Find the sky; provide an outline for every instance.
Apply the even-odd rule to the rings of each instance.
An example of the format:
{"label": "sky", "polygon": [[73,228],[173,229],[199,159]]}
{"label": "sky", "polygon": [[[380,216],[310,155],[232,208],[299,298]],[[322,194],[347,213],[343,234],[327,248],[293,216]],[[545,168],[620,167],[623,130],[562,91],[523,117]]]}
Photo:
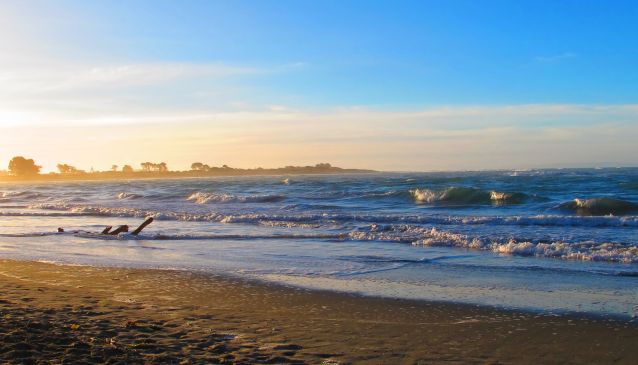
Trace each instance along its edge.
{"label": "sky", "polygon": [[509,169],[552,167],[637,166],[638,146],[638,3],[634,1],[312,1],[142,1],[64,1],[3,0],[0,4],[0,169],[16,154],[35,159],[44,171],[54,171],[58,162],[84,169],[109,170],[112,164],[138,166],[142,161],[166,162],[171,169],[188,169],[192,162],[248,168],[314,164],[327,161],[336,166],[398,171]]}

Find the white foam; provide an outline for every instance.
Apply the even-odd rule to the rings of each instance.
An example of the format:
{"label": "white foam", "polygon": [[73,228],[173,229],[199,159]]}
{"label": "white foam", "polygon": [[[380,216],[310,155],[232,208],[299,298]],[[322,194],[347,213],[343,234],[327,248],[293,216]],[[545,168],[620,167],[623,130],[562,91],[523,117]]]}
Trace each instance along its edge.
{"label": "white foam", "polygon": [[404,242],[410,242],[414,245],[427,246],[440,246],[489,251],[505,254],[589,261],[602,261],[628,263],[638,263],[638,247],[625,245],[620,243],[587,241],[577,242],[556,241],[552,242],[536,242],[511,239],[504,241],[476,237],[442,230],[432,227],[427,228],[407,225],[387,226],[371,225],[369,230],[350,232],[349,237],[355,240],[366,240]]}
{"label": "white foam", "polygon": [[440,194],[434,191],[427,189],[413,189],[415,190],[411,190],[411,192],[416,200],[420,202],[432,203],[433,202],[440,200]]}
{"label": "white foam", "polygon": [[196,192],[188,196],[186,200],[193,201],[198,204],[217,203],[232,203],[236,202],[243,203],[250,203],[273,202],[280,201],[286,198],[282,195],[252,195],[240,196],[227,194]]}
{"label": "white foam", "polygon": [[[573,216],[551,215],[517,216],[482,216],[412,215],[372,214],[368,215],[324,213],[314,214],[272,214],[250,213],[227,215],[215,212],[203,213],[188,213],[165,211],[155,211],[132,208],[88,206],[40,203],[28,207],[34,209],[64,211],[78,215],[112,216],[117,217],[142,217],[151,216],[157,219],[189,221],[205,221],[231,223],[260,223],[264,220],[307,224],[321,224],[339,222],[359,222],[382,223],[413,224],[470,225],[515,225],[532,226],[625,227],[638,227],[638,216]],[[23,212],[18,215],[46,215],[46,213],[31,213]],[[0,212],[0,216],[5,215],[13,215],[13,212]]]}
{"label": "white foam", "polygon": [[483,204],[496,203],[500,204],[507,203],[521,203],[524,199],[526,195],[519,193],[515,193],[492,191],[484,191],[476,188],[458,187],[449,187],[441,190],[419,189],[410,190],[410,192],[417,202],[432,204],[439,203],[466,204],[470,203],[477,204],[475,203]]}
{"label": "white foam", "polygon": [[506,254],[567,259],[573,260],[618,262],[627,263],[638,263],[638,246],[627,246],[619,243],[590,241],[576,242],[555,241],[551,242],[535,242],[511,239],[505,242],[478,238],[456,233],[444,231],[435,228],[419,230],[423,237],[413,242],[414,245],[433,246],[447,246],[471,249],[484,250]]}
{"label": "white foam", "polygon": [[513,196],[513,194],[509,193],[499,192],[495,191],[491,191],[490,194],[490,199],[493,201],[505,201],[511,199]]}
{"label": "white foam", "polygon": [[141,197],[142,196],[137,194],[126,192],[121,192],[117,195],[117,199],[121,200],[136,199]]}

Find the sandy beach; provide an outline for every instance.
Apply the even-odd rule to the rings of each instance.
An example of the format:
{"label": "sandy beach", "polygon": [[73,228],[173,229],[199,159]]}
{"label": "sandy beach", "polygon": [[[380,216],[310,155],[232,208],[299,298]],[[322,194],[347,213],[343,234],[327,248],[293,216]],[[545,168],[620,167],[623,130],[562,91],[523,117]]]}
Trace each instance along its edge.
{"label": "sandy beach", "polygon": [[319,292],[193,272],[64,266],[42,263],[2,260],[0,264],[0,287],[3,294],[0,301],[1,363],[94,363],[125,364],[148,363],[266,363],[349,364],[510,363],[634,363],[638,357],[638,328],[635,323],[604,318],[547,315],[499,310],[475,306],[373,298],[327,292]]}

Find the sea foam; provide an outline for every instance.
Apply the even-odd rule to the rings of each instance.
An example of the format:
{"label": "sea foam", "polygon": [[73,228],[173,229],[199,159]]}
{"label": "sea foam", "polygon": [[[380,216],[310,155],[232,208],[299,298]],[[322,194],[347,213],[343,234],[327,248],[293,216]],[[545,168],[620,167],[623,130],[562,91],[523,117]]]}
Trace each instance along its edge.
{"label": "sea foam", "polygon": [[[206,221],[230,223],[259,223],[264,220],[271,221],[311,224],[360,222],[410,224],[472,225],[538,226],[565,227],[638,227],[638,216],[572,216],[550,215],[514,216],[461,216],[437,215],[383,214],[364,214],[312,213],[288,214],[260,213],[227,214],[220,212],[194,213],[165,210],[160,211],[125,207],[86,206],[82,205],[42,203],[30,205],[28,209],[39,210],[51,210],[76,215],[126,217],[143,217],[152,216],[158,219],[192,221]],[[46,215],[46,212],[0,212],[0,216],[16,214],[27,216],[32,215]]]}
{"label": "sea foam", "polygon": [[577,242],[554,241],[550,242],[535,242],[515,239],[499,240],[495,238],[475,237],[443,230],[432,227],[419,227],[406,225],[390,226],[371,225],[370,230],[351,232],[349,237],[357,240],[368,240],[402,242],[408,242],[417,246],[441,246],[490,251],[503,254],[566,259],[573,260],[618,262],[625,263],[638,263],[638,247],[625,245],[620,243],[587,241]]}
{"label": "sea foam", "polygon": [[213,193],[198,192],[194,192],[187,197],[186,200],[194,202],[198,204],[217,203],[263,203],[276,202],[284,200],[286,196],[280,195],[237,195]]}
{"label": "sea foam", "polygon": [[448,204],[452,205],[459,204],[518,204],[523,202],[528,197],[522,193],[490,191],[485,191],[477,188],[459,187],[449,187],[441,190],[421,189],[416,189],[409,191],[417,202],[432,204]]}

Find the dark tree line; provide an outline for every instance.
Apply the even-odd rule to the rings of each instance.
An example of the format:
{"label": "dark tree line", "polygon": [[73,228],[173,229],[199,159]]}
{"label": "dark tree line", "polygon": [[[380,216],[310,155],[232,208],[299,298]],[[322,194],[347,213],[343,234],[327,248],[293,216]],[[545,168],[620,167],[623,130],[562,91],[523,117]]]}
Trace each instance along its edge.
{"label": "dark tree line", "polygon": [[[37,165],[33,159],[28,159],[22,156],[16,156],[11,159],[8,166],[8,171],[10,175],[21,177],[32,177],[40,174],[41,166]],[[74,166],[64,163],[60,163],[56,165],[59,173],[64,175],[75,174],[86,174],[86,170],[79,169]],[[168,172],[168,166],[163,162],[158,164],[147,162],[141,164],[143,171]],[[121,170],[122,173],[133,173],[134,171],[133,167],[129,165],[124,165]],[[112,165],[111,172],[118,172],[118,165]]]}
{"label": "dark tree line", "polygon": [[[197,162],[192,163],[190,167],[190,171],[169,171],[167,164],[164,162],[157,163],[149,162],[142,162],[140,165],[141,169],[136,171],[142,173],[169,173],[173,176],[195,176],[238,175],[280,173],[331,173],[347,171],[352,172],[369,172],[369,170],[345,169],[334,167],[328,163],[320,163],[313,166],[287,166],[282,168],[266,169],[260,167],[252,169],[233,168],[226,165],[219,167]],[[123,165],[120,171],[118,165],[112,165],[110,170],[102,171],[93,171],[93,167],[88,173],[71,165],[64,163],[58,163],[57,168],[60,175],[82,175],[86,177],[97,178],[111,178],[116,176],[116,174],[135,174],[136,172],[130,165]],[[33,159],[28,159],[22,156],[16,156],[9,161],[8,174],[18,177],[31,178],[40,175],[41,166],[37,165]],[[58,174],[51,173],[53,176]]]}
{"label": "dark tree line", "polygon": [[157,163],[148,162],[144,162],[140,164],[142,169],[142,171],[149,172],[168,172],[168,168],[166,163],[165,162]]}
{"label": "dark tree line", "polygon": [[62,174],[76,174],[87,173],[83,170],[77,169],[76,167],[66,164],[57,164],[58,171]]}
{"label": "dark tree line", "polygon": [[[214,169],[219,169],[219,167],[212,167],[207,164],[204,164],[200,162],[195,162],[191,164],[191,171],[204,171],[204,172],[213,170]],[[224,165],[220,168],[228,169],[231,168],[226,165]]]}

